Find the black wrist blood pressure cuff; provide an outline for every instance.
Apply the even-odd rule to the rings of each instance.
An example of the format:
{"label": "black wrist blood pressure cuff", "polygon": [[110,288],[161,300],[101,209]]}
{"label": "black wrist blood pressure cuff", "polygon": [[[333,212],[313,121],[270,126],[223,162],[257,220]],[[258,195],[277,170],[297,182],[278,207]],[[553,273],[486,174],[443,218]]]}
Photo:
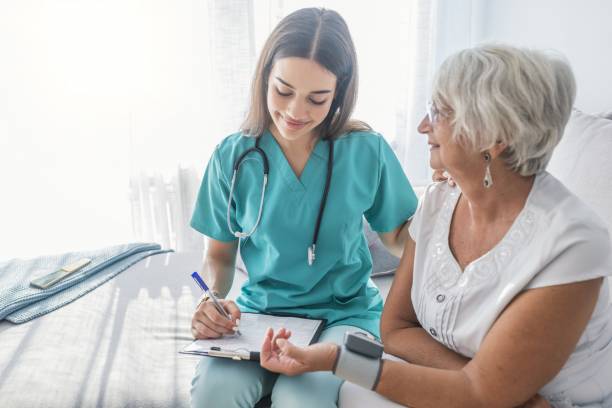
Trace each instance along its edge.
{"label": "black wrist blood pressure cuff", "polygon": [[378,384],[382,370],[383,363],[381,359],[383,351],[383,345],[379,342],[365,333],[360,332],[352,333],[346,332],[343,345],[339,347],[337,357],[332,371],[337,376],[371,390],[374,390]]}

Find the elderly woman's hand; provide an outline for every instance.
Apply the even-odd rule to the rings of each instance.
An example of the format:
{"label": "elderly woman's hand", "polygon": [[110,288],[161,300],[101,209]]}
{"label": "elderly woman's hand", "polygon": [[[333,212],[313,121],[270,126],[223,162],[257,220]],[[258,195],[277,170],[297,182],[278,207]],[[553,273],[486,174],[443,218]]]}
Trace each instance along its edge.
{"label": "elderly woman's hand", "polygon": [[443,169],[434,169],[432,177],[433,182],[438,182],[447,181],[450,186],[455,186],[455,182],[454,181],[447,172]]}
{"label": "elderly woman's hand", "polygon": [[312,371],[328,371],[332,369],[337,355],[337,345],[330,343],[317,343],[304,348],[298,347],[287,341],[291,335],[291,331],[281,328],[275,335],[273,329],[269,328],[266,333],[260,354],[260,365],[270,371],[287,375],[292,376]]}
{"label": "elderly woman's hand", "polygon": [[552,408],[548,401],[538,394],[536,394],[536,395],[526,402],[526,403],[519,407],[520,408]]}

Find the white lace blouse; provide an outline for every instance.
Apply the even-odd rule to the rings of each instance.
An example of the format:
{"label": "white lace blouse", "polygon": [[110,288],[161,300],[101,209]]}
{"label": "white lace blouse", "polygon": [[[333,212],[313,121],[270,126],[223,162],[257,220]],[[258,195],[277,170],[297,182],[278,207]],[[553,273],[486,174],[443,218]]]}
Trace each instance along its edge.
{"label": "white lace blouse", "polygon": [[[467,266],[462,272],[449,247],[449,230],[452,216],[461,191],[442,182],[429,186],[411,223],[410,234],[416,244],[413,283],[411,297],[419,322],[434,338],[449,348],[467,357],[473,357],[496,319],[517,294],[527,289],[587,280],[612,275],[612,260],[608,232],[597,215],[571,193],[554,177],[545,172],[537,176],[524,207],[503,239],[491,250]],[[586,379],[598,375],[608,376],[600,387],[603,396],[612,394],[612,371],[602,374],[603,364],[612,365],[612,311],[609,306],[609,292],[606,278],[595,311],[575,350],[559,374],[540,391],[552,402],[558,400],[557,406],[572,406],[578,399],[571,391]]]}

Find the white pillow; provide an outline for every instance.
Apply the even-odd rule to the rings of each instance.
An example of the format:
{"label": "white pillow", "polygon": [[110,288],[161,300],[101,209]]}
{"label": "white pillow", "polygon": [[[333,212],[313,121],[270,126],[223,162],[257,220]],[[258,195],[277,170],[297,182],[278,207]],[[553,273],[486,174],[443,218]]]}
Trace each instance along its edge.
{"label": "white pillow", "polygon": [[574,110],[567,125],[563,137],[554,152],[547,170],[561,181],[575,194],[590,206],[605,222],[612,235],[612,120]]}
{"label": "white pillow", "polygon": [[604,112],[599,112],[593,115],[596,116],[601,117],[603,118],[612,120],[612,111],[602,111]]}

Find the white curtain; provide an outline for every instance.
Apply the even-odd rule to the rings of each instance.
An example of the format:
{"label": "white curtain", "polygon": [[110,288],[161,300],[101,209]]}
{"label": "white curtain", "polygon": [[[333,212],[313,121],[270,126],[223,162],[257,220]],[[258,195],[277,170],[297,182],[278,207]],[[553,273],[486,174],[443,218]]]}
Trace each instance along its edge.
{"label": "white curtain", "polygon": [[418,186],[425,184],[430,180],[430,171],[427,162],[428,152],[426,138],[415,131],[424,112],[428,89],[435,62],[435,36],[437,0],[388,0],[375,3],[362,1],[336,0],[311,1],[305,0],[278,0],[271,1],[255,2],[256,32],[258,48],[272,28],[287,14],[303,7],[323,7],[337,10],[347,22],[357,50],[359,66],[360,79],[358,100],[354,116],[368,123],[391,143],[412,183]]}
{"label": "white curtain", "polygon": [[[207,100],[206,130],[201,136],[206,142],[198,142],[186,148],[199,154],[191,164],[180,158],[176,163],[178,169],[163,173],[159,171],[159,163],[151,163],[150,169],[141,165],[135,166],[130,182],[133,225],[137,236],[144,240],[153,240],[178,250],[202,250],[204,241],[188,225],[200,178],[207,159],[215,145],[225,136],[237,130],[246,111],[249,86],[257,55],[270,31],[287,14],[302,7],[317,6],[337,10],[347,21],[357,49],[360,73],[360,85],[355,117],[367,122],[384,135],[394,148],[411,182],[416,186],[427,184],[431,176],[429,167],[426,137],[417,133],[416,128],[423,115],[433,71],[440,58],[440,39],[435,35],[439,26],[439,15],[448,15],[448,7],[458,7],[434,0],[388,0],[373,6],[371,2],[358,2],[347,0],[323,0],[314,2],[305,0],[207,0],[207,43],[208,67],[201,75],[209,78],[203,97]],[[146,143],[133,150],[134,157],[150,155],[149,150],[161,148],[153,142],[153,146]],[[133,138],[138,140],[139,126],[135,126]],[[471,0],[463,0],[464,6]]]}
{"label": "white curtain", "polygon": [[256,56],[273,27],[289,12],[305,6],[321,6],[337,10],[345,17],[356,44],[360,66],[360,87],[355,116],[371,124],[392,143],[413,185],[429,181],[426,140],[414,130],[423,111],[432,70],[448,52],[470,45],[484,0],[390,0],[375,2],[347,0],[157,0],[153,1],[119,0],[58,0],[50,1],[26,0],[0,3],[0,126],[0,174],[3,192],[0,202],[0,259],[95,248],[132,240],[155,241],[177,250],[202,250],[203,238],[188,226],[201,175],[215,145],[225,136],[239,129],[248,101],[248,91]]}
{"label": "white curtain", "polygon": [[[202,54],[206,61],[192,79],[200,85],[201,95],[197,132],[190,131],[177,135],[172,135],[172,129],[151,139],[150,132],[143,132],[141,126],[135,125],[131,135],[133,147],[131,152],[133,165],[130,180],[130,198],[134,233],[139,240],[159,242],[165,247],[183,251],[203,251],[204,241],[201,235],[190,228],[189,224],[204,167],[215,145],[225,136],[236,131],[245,115],[248,98],[249,85],[255,60],[253,17],[253,2],[249,0],[208,0],[205,7],[194,19],[205,28],[199,33],[204,35],[195,43],[202,46],[202,50],[193,50],[197,56]],[[179,143],[181,150],[168,151],[169,143]],[[160,121],[155,117],[147,117],[145,127]],[[160,163],[166,163],[165,168],[160,168]],[[158,160],[149,160],[153,156]]]}

